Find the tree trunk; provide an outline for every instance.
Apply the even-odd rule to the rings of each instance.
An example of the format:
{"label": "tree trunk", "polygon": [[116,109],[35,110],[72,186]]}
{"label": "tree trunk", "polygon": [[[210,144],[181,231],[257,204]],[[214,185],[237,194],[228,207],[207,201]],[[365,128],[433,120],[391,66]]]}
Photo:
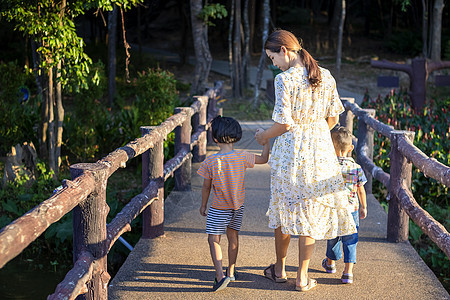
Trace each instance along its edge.
{"label": "tree trunk", "polygon": [[179,51],[180,63],[181,65],[185,65],[187,60],[187,44],[189,28],[189,20],[188,16],[186,12],[185,1],[183,0],[178,0],[178,6],[180,15],[182,32],[181,39],[181,41]]}
{"label": "tree trunk", "polygon": [[40,57],[36,50],[38,48],[34,39],[32,39],[31,42],[32,53],[33,63],[33,70],[35,78],[37,89],[37,93],[38,99],[41,104],[41,120],[39,126],[39,151],[41,159],[47,159],[47,144],[46,146],[47,138],[47,131],[48,125],[47,121],[48,115],[48,106],[46,101],[47,99],[46,92],[45,94],[42,87],[43,85],[43,76],[39,74]]}
{"label": "tree trunk", "polygon": [[209,48],[208,40],[207,25],[200,19],[198,17],[202,9],[202,0],[190,0],[191,12],[191,20],[195,54],[196,62],[192,85],[191,88],[191,95],[203,94],[207,84],[207,79],[209,75],[212,59]]}
{"label": "tree trunk", "polygon": [[264,22],[262,38],[262,50],[261,55],[258,66],[255,82],[254,93],[253,106],[256,107],[258,103],[259,89],[265,65],[265,58],[266,54],[264,50],[264,45],[268,37],[269,22],[270,16],[270,0],[264,0]]}
{"label": "tree trunk", "polygon": [[[64,116],[64,112],[62,100],[62,88],[61,79],[62,65],[61,61],[58,61],[56,71],[56,107],[57,111],[56,126],[55,157],[55,162],[54,179],[57,179],[59,172],[59,168],[61,164],[61,151],[63,128]],[[60,12],[61,24],[63,19],[66,6],[66,0],[62,0],[60,7]]]}
{"label": "tree trunk", "polygon": [[249,0],[251,1],[249,7],[250,11],[248,12],[249,14],[249,51],[250,53],[254,53],[255,49],[254,44],[255,22],[256,3],[254,2],[257,0]]}
{"label": "tree trunk", "polygon": [[425,58],[429,58],[428,46],[427,48],[428,32],[428,17],[429,19],[428,10],[428,0],[422,0],[422,42],[423,44],[422,53]]}
{"label": "tree trunk", "polygon": [[337,51],[336,61],[337,75],[339,78],[341,67],[342,48],[343,32],[345,19],[346,13],[346,4],[345,0],[341,0],[341,10],[339,28],[338,38]]}
{"label": "tree trunk", "polygon": [[117,32],[117,18],[118,10],[117,6],[114,6],[113,11],[109,12],[108,19],[108,96],[109,106],[112,107],[116,91],[116,83],[115,79],[116,75],[116,54]]}
{"label": "tree trunk", "polygon": [[441,38],[442,20],[442,16],[444,5],[444,0],[434,0],[433,12],[432,17],[433,17],[432,22],[432,34],[431,61],[441,61]]}
{"label": "tree trunk", "polygon": [[233,42],[233,69],[234,73],[233,77],[234,83],[233,96],[239,98],[243,97],[243,88],[242,84],[243,80],[242,69],[242,58],[241,35],[241,0],[236,0],[235,9],[234,35]]}
{"label": "tree trunk", "polygon": [[230,19],[229,23],[228,40],[228,51],[229,65],[230,79],[232,91],[236,90],[235,89],[234,84],[235,82],[233,78],[234,74],[233,59],[233,47],[232,49],[233,41],[232,39],[233,35],[234,16],[235,14],[235,0],[231,0]]}
{"label": "tree trunk", "polygon": [[61,61],[59,61],[57,67],[57,71],[56,94],[56,103],[57,115],[56,142],[55,157],[56,161],[55,178],[59,175],[59,168],[61,164],[61,152],[62,138],[63,130],[64,114],[64,110],[62,100],[62,91],[60,78],[61,74]]}
{"label": "tree trunk", "polygon": [[331,49],[335,49],[337,48],[336,41],[336,36],[338,35],[338,31],[341,14],[340,15],[341,9],[340,10],[341,5],[341,1],[339,0],[335,0],[334,5],[331,6],[332,11],[331,15],[329,31],[329,43],[331,47]]}
{"label": "tree trunk", "polygon": [[243,64],[242,62],[243,68],[244,89],[249,87],[249,76],[250,54],[250,35],[249,16],[248,12],[249,8],[249,0],[244,0],[244,14],[243,12],[244,20],[244,47]]}
{"label": "tree trunk", "polygon": [[52,170],[56,173],[56,168],[55,145],[55,133],[54,110],[54,89],[53,70],[51,67],[48,72],[48,102],[47,100],[48,108],[48,144],[49,162],[49,166],[50,170]]}

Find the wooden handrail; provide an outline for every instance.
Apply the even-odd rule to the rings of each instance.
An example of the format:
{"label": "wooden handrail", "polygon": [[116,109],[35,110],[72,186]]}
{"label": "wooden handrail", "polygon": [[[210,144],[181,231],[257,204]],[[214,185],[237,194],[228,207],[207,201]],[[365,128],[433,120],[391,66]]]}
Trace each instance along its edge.
{"label": "wooden handrail", "polygon": [[5,227],[0,232],[0,268],[19,254],[30,244],[36,239],[51,225],[59,220],[89,195],[93,191],[95,184],[94,179],[88,173],[72,181],[67,180],[63,182],[63,189]]}
{"label": "wooden handrail", "polygon": [[[193,157],[201,161],[206,153],[206,132],[209,128],[209,122],[214,118],[217,111],[215,104],[222,92],[222,82],[216,82],[215,87],[207,92],[207,96],[195,96],[193,104],[168,118],[158,126],[153,127],[140,137],[117,149],[93,164],[79,164],[71,166],[72,180],[64,180],[63,189],[24,215],[5,227],[0,232],[0,268],[20,253],[50,226],[70,211],[74,211],[74,220],[78,220],[79,224],[74,233],[74,265],[49,299],[74,299],[79,295],[88,293],[92,296],[95,290],[101,294],[94,297],[105,299],[107,294],[105,282],[109,282],[109,276],[106,270],[106,255],[122,233],[131,230],[130,224],[139,214],[144,213],[155,203],[162,204],[161,198],[165,179],[169,177]],[[187,144],[178,150],[174,157],[163,166],[162,158],[158,156],[162,167],[160,176],[144,179],[145,183],[142,193],[134,197],[114,218],[110,223],[106,225],[106,214],[108,209],[105,200],[106,181],[119,167],[125,168],[128,160],[148,152],[152,149],[156,149],[159,156],[162,152],[162,142],[171,131],[178,130],[183,126],[181,131],[186,133],[181,139]],[[93,220],[100,234],[89,232],[89,224]],[[191,134],[190,122],[193,117],[194,133]],[[82,216],[93,213],[87,218]],[[101,224],[103,218],[105,223]]]}
{"label": "wooden handrail", "polygon": [[73,268],[67,273],[63,281],[59,284],[57,286],[54,294],[48,296],[47,300],[53,300],[66,299],[71,300],[75,299],[78,295],[83,294],[87,292],[87,287],[86,285],[89,280],[91,280],[92,276],[95,271],[95,262],[94,258],[91,253],[86,251],[82,253],[79,258],[75,263]]}
{"label": "wooden handrail", "polygon": [[341,100],[347,111],[340,119],[349,130],[353,129],[351,117],[356,114],[359,122],[358,133],[361,125],[368,126],[391,140],[391,175],[385,172],[374,164],[368,153],[372,149],[368,149],[367,132],[363,131],[356,141],[358,161],[364,170],[389,189],[389,206],[388,217],[387,240],[395,242],[406,241],[408,237],[409,216],[435,244],[450,258],[450,236],[447,230],[421,207],[416,202],[409,187],[411,183],[411,167],[413,163],[424,175],[435,179],[443,185],[450,186],[450,167],[445,165],[426,155],[412,143],[414,132],[398,131],[370,116],[369,111],[362,109],[354,103],[354,99],[346,98]]}
{"label": "wooden handrail", "polygon": [[404,139],[400,139],[398,147],[399,151],[413,163],[423,174],[436,180],[445,186],[450,187],[450,167],[443,164],[433,158],[429,157],[425,154],[408,140]]}
{"label": "wooden handrail", "polygon": [[427,211],[420,207],[413,196],[412,192],[407,188],[402,186],[396,189],[396,194],[400,201],[402,206],[406,211],[407,215],[412,219],[414,223],[418,225],[421,229],[445,254],[450,260],[450,233],[446,230],[444,226],[434,219]]}

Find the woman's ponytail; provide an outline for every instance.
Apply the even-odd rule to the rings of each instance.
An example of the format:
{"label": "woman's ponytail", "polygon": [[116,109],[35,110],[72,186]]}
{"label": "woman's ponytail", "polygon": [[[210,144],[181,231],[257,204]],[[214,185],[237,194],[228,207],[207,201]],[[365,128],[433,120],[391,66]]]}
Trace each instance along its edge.
{"label": "woman's ponytail", "polygon": [[307,71],[308,76],[308,80],[310,84],[313,88],[315,88],[320,85],[321,81],[322,81],[321,74],[317,61],[303,48],[298,51]]}

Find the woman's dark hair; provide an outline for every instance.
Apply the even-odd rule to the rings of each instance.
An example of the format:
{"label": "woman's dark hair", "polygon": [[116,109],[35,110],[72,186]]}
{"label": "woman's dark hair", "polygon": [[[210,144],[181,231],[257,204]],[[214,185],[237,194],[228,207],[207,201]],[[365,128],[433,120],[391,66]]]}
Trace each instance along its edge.
{"label": "woman's dark hair", "polygon": [[317,61],[303,48],[302,44],[302,40],[299,41],[295,36],[295,35],[288,31],[279,29],[270,34],[265,43],[264,49],[274,52],[279,53],[283,45],[288,50],[299,54],[306,68],[310,85],[314,88],[320,85],[322,79],[320,70]]}
{"label": "woman's dark hair", "polygon": [[225,143],[225,144],[238,142],[242,136],[242,129],[239,123],[235,119],[228,117],[217,116],[217,117],[213,119],[211,124],[212,130],[212,136],[217,143]]}

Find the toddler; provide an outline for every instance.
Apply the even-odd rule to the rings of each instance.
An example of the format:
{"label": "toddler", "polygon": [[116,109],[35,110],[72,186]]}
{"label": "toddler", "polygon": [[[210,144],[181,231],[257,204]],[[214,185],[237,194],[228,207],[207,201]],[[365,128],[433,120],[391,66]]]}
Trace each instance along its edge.
{"label": "toddler", "polygon": [[[237,277],[235,267],[238,250],[238,236],[241,225],[244,208],[244,199],[245,195],[244,182],[245,169],[251,168],[256,164],[263,164],[268,161],[269,151],[269,143],[265,144],[261,155],[257,155],[243,151],[237,151],[233,149],[234,144],[242,138],[242,130],[240,125],[234,118],[217,116],[212,122],[212,137],[220,149],[218,153],[210,156],[201,163],[198,174],[204,178],[202,190],[202,201],[200,209],[200,215],[207,216],[206,231],[211,255],[215,270],[215,277],[213,291],[218,291],[224,289],[230,281],[234,281]],[[228,267],[224,275],[222,267],[222,251],[220,245],[221,234],[226,233],[228,241]],[[213,189],[213,198],[207,214],[206,210],[211,188]]]}
{"label": "toddler", "polygon": [[[362,169],[349,155],[353,149],[352,140],[352,133],[344,127],[338,125],[331,133],[332,140],[339,161],[346,186],[349,190],[349,206],[353,208],[352,214],[358,231],[359,227],[359,218],[364,219],[367,214],[366,194],[363,186],[367,180]],[[339,236],[333,239],[327,241],[326,257],[322,262],[323,267],[327,273],[336,273],[335,261],[342,257],[341,244],[343,249],[345,267],[341,279],[343,284],[353,283],[353,266],[356,261],[356,247],[358,240],[358,233],[344,236]]]}

